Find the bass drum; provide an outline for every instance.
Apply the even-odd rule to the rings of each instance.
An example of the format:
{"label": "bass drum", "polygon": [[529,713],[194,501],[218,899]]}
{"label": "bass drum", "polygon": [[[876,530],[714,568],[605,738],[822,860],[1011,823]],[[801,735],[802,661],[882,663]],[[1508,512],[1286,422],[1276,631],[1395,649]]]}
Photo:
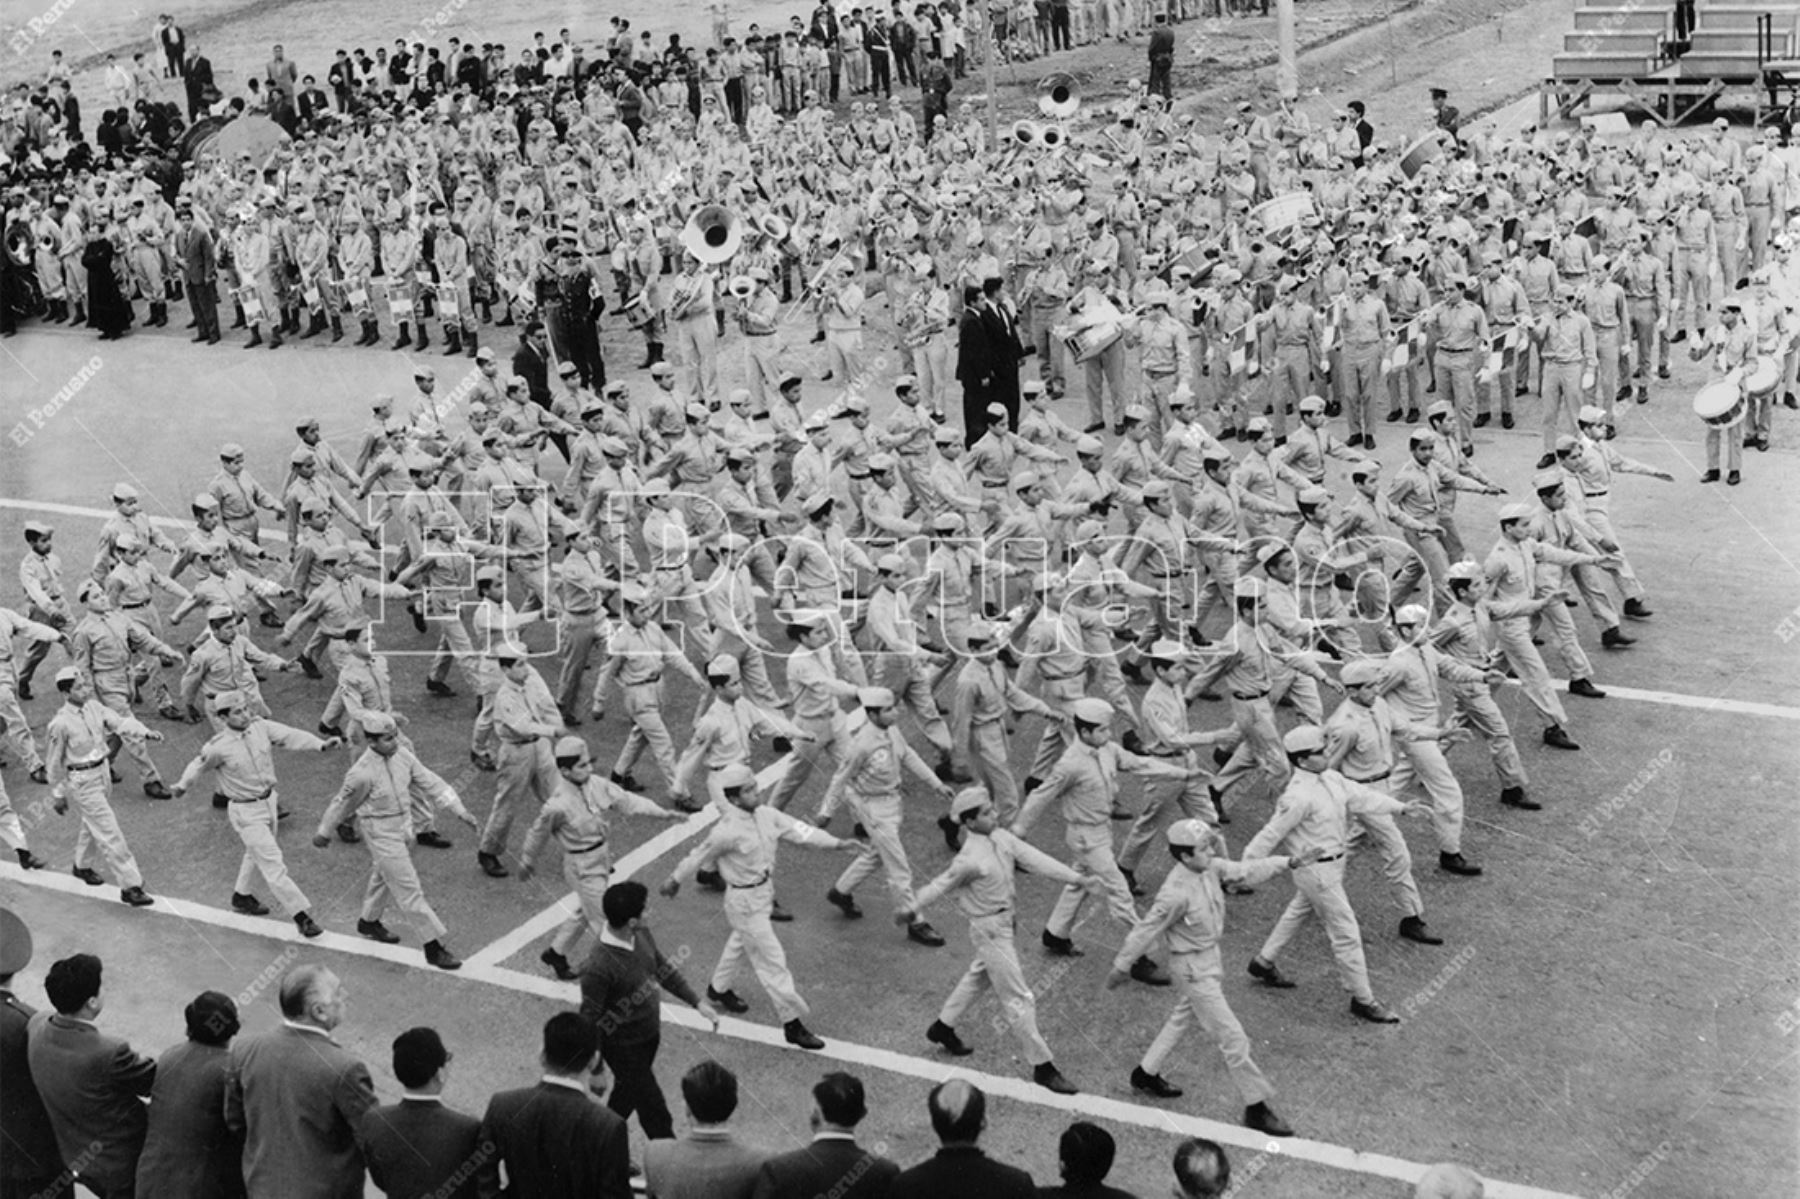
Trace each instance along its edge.
{"label": "bass drum", "polygon": [[1702,388],[1695,396],[1692,406],[1695,413],[1709,427],[1723,430],[1740,423],[1745,417],[1747,410],[1746,394],[1735,372],[1731,376]]}

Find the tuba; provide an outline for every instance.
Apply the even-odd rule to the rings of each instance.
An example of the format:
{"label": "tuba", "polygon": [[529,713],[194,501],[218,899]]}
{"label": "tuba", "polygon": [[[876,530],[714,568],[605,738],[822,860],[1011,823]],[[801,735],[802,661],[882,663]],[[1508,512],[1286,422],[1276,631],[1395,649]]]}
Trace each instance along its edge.
{"label": "tuba", "polygon": [[718,205],[708,205],[695,211],[690,217],[679,238],[683,247],[703,264],[711,266],[722,264],[734,256],[741,244],[743,236],[742,223],[725,207]]}
{"label": "tuba", "polygon": [[1068,121],[1080,109],[1081,101],[1078,83],[1072,75],[1059,73],[1047,77],[1042,83],[1038,103],[1040,113],[1047,118],[1056,121]]}

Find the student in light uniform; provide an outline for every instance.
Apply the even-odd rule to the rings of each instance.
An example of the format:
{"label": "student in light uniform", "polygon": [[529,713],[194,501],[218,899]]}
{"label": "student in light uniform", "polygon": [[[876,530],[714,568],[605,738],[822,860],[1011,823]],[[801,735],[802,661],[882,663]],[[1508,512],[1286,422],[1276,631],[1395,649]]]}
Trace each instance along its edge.
{"label": "student in light uniform", "polygon": [[143,741],[162,741],[162,733],[147,728],[130,715],[99,703],[88,677],[74,665],[58,671],[54,683],[65,700],[47,727],[45,756],[53,809],[59,815],[66,814],[72,801],[82,822],[74,851],[73,875],[91,887],[104,884],[93,863],[103,858],[121,891],[121,900],[132,906],[146,906],[154,902],[143,889],[143,878],[110,804],[109,742],[116,738],[136,747],[143,754]]}

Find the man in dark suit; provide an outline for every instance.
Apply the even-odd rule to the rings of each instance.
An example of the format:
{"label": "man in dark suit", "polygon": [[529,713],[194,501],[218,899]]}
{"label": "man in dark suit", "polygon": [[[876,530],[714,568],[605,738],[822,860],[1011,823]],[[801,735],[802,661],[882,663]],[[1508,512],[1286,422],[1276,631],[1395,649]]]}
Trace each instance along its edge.
{"label": "man in dark suit", "polygon": [[492,1150],[482,1149],[480,1120],[445,1106],[441,1098],[451,1057],[436,1030],[422,1026],[402,1032],[393,1043],[392,1071],[404,1090],[399,1103],[369,1109],[358,1124],[357,1133],[372,1179],[390,1199],[474,1199],[497,1191],[497,1176],[491,1164]]}
{"label": "man in dark suit", "polygon": [[200,53],[196,45],[190,39],[189,46],[191,53],[187,63],[187,69],[184,79],[189,121],[195,120],[208,103],[207,94],[214,86],[213,73],[210,60]]}
{"label": "man in dark suit", "polygon": [[1016,431],[1019,426],[1021,399],[1019,364],[1024,356],[1023,344],[1019,336],[1017,314],[1011,303],[1003,294],[1004,281],[998,277],[988,277],[983,284],[982,318],[988,331],[995,383],[989,402],[999,401],[1005,405],[1009,414],[1009,426]]}
{"label": "man in dark suit", "polygon": [[46,975],[45,988],[55,1014],[35,1013],[27,1030],[30,1073],[37,1086],[64,1160],[83,1186],[105,1199],[130,1199],[148,1124],[144,1100],[149,1094],[157,1072],[155,1062],[135,1052],[125,1041],[102,1034],[94,1024],[103,1008],[101,959],[91,954],[78,954],[54,963]]}
{"label": "man in dark suit", "polygon": [[604,1082],[596,1027],[577,1012],[555,1014],[544,1026],[541,1064],[545,1073],[537,1086],[496,1093],[490,1101],[480,1129],[483,1145],[493,1145],[494,1162],[504,1169],[507,1186],[501,1194],[519,1199],[631,1199],[627,1129],[623,1120],[600,1103],[591,1088]]}
{"label": "man in dark suit", "polygon": [[11,989],[12,977],[29,964],[33,948],[29,929],[13,911],[0,907],[0,1148],[0,1199],[70,1199],[73,1193],[71,1177],[65,1170],[53,1127],[33,1079],[28,1052],[28,1025],[36,1010],[18,1000]]}
{"label": "man in dark suit", "polygon": [[1078,1120],[1063,1131],[1059,1145],[1059,1157],[1062,1182],[1061,1186],[1040,1188],[1038,1192],[1039,1199],[1134,1199],[1128,1192],[1103,1185],[1115,1158],[1117,1144],[1111,1134],[1096,1124]]}
{"label": "man in dark suit", "polygon": [[651,1199],[750,1199],[764,1155],[736,1141],[727,1125],[737,1106],[738,1093],[737,1080],[730,1070],[709,1058],[693,1066],[682,1078],[681,1089],[694,1127],[681,1139],[652,1141],[645,1150],[644,1168],[647,1187]]}
{"label": "man in dark suit", "polygon": [[377,1103],[367,1065],[338,1045],[331,1034],[343,1019],[345,999],[342,983],[333,972],[319,964],[301,964],[290,969],[280,980],[278,995],[284,1026],[267,1034],[242,1040],[231,1047],[224,1105],[226,1125],[246,1136],[242,1172],[252,1199],[361,1199],[364,1193],[364,1162],[353,1133],[363,1114]]}
{"label": "man in dark suit", "polygon": [[512,374],[525,379],[530,400],[548,411],[553,401],[549,383],[548,356],[548,341],[544,322],[535,319],[528,322],[520,333],[519,343],[511,359]]}
{"label": "man in dark suit", "polygon": [[228,995],[206,990],[187,1005],[184,1014],[188,1038],[159,1057],[151,1098],[147,1138],[138,1164],[136,1199],[243,1199],[246,1193],[242,1173],[242,1139],[224,1124],[224,1098],[230,1043],[240,1028],[236,1004]]}
{"label": "man in dark suit", "polygon": [[814,1135],[811,1145],[768,1159],[760,1169],[752,1199],[811,1199],[822,1194],[844,1199],[883,1199],[900,1168],[891,1160],[861,1148],[855,1141],[855,1129],[867,1113],[863,1084],[857,1078],[844,1072],[827,1073],[812,1089],[814,1104],[809,1120]]}
{"label": "man in dark suit", "polygon": [[964,288],[963,300],[964,308],[959,322],[958,353],[955,377],[962,385],[964,401],[965,446],[972,446],[987,430],[986,407],[998,397],[997,377],[1002,348],[995,342],[992,326],[984,318],[982,310],[983,293],[981,288],[971,285]]}
{"label": "man in dark suit", "polygon": [[985,1095],[964,1079],[952,1079],[933,1088],[927,1101],[931,1122],[941,1145],[935,1156],[898,1174],[888,1191],[888,1199],[1031,1199],[1037,1194],[1029,1173],[990,1159],[975,1143],[985,1127]]}
{"label": "man in dark suit", "polygon": [[176,248],[196,332],[192,342],[217,344],[221,338],[217,308],[217,254],[211,231],[195,222],[192,203],[184,198],[178,208],[179,228],[176,239]]}

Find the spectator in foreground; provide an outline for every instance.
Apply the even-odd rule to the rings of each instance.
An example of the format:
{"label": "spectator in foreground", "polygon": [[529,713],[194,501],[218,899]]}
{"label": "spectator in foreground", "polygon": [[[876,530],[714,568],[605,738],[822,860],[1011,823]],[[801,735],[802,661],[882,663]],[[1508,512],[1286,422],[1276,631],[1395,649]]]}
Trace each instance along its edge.
{"label": "spectator in foreground", "polygon": [[55,1133],[34,1081],[29,1062],[29,1028],[37,1011],[17,998],[11,989],[14,975],[29,965],[34,948],[29,928],[11,909],[0,908],[0,1081],[0,1146],[0,1195],[35,1195],[45,1199],[69,1199],[74,1190],[64,1169]]}
{"label": "spectator in foreground", "polygon": [[645,1150],[644,1171],[649,1194],[656,1199],[750,1199],[764,1156],[734,1139],[728,1124],[738,1105],[738,1079],[729,1069],[709,1059],[696,1064],[682,1077],[681,1090],[694,1127],[681,1139],[652,1141]]}
{"label": "spectator in foreground", "polygon": [[1037,1192],[1028,1172],[991,1160],[976,1144],[985,1127],[985,1094],[964,1079],[952,1079],[933,1087],[927,1103],[933,1129],[941,1143],[935,1156],[898,1174],[889,1190],[889,1199],[1032,1199]]}
{"label": "spectator in foreground", "polygon": [[628,1139],[625,1122],[597,1100],[606,1083],[594,1025],[577,1012],[562,1012],[550,1018],[543,1027],[542,1078],[536,1086],[496,1093],[490,1100],[481,1128],[481,1143],[493,1145],[495,1163],[504,1170],[509,1194],[540,1199],[631,1199]]}
{"label": "spectator in foreground", "polygon": [[1088,1121],[1077,1121],[1068,1126],[1061,1135],[1059,1147],[1061,1186],[1039,1188],[1040,1199],[1134,1199],[1129,1193],[1103,1184],[1116,1156],[1116,1140],[1103,1128]]}
{"label": "spectator in foreground", "polygon": [[1222,1146],[1205,1138],[1190,1138],[1177,1147],[1173,1160],[1175,1179],[1175,1195],[1180,1199],[1217,1199],[1225,1194],[1230,1185],[1230,1164]]}
{"label": "spectator in foreground", "polygon": [[392,1044],[392,1069],[403,1090],[400,1102],[369,1109],[358,1125],[357,1134],[373,1181],[391,1199],[474,1199],[497,1191],[495,1172],[489,1164],[492,1154],[482,1152],[480,1120],[449,1107],[441,1101],[452,1056],[434,1028],[418,1027],[403,1031]]}
{"label": "spectator in foreground", "polygon": [[868,1114],[863,1086],[859,1079],[845,1072],[828,1073],[812,1089],[814,1104],[808,1120],[814,1134],[811,1145],[769,1158],[762,1166],[752,1199],[813,1199],[821,1194],[845,1199],[884,1199],[900,1168],[891,1160],[861,1148],[855,1141],[855,1128]]}
{"label": "spectator in foreground", "polygon": [[224,1101],[229,1065],[229,1046],[242,1026],[234,999],[218,991],[203,991],[185,1007],[186,1039],[160,1055],[151,1092],[147,1136],[136,1174],[136,1199],[241,1199],[246,1193],[242,1169],[243,1140],[224,1123]]}

